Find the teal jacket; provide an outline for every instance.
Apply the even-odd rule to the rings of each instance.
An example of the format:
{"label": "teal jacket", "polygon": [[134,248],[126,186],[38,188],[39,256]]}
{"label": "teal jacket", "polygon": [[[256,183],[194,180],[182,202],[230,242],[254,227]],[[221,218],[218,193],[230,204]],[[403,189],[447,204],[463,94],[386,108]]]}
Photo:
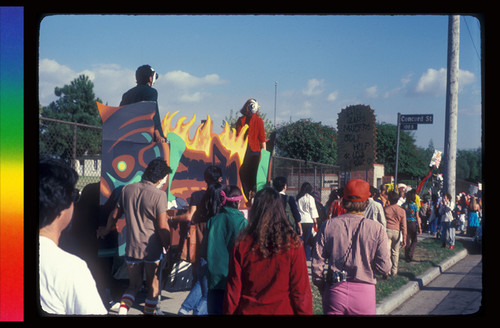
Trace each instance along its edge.
{"label": "teal jacket", "polygon": [[217,215],[209,219],[207,223],[206,249],[207,271],[208,288],[213,289],[224,290],[226,286],[226,280],[228,272],[229,258],[235,241],[240,231],[248,224],[242,212],[237,209],[229,207],[223,207]]}

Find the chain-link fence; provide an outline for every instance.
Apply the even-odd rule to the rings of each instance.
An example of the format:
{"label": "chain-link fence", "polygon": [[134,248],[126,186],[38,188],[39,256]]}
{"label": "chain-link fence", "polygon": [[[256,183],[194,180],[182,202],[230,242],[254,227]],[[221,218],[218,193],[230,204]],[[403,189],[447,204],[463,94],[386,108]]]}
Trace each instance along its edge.
{"label": "chain-link fence", "polygon": [[283,176],[287,178],[288,183],[287,190],[287,194],[295,196],[304,182],[309,182],[312,186],[314,191],[318,192],[320,197],[321,203],[325,204],[329,196],[332,189],[337,189],[340,184],[340,174],[338,166],[331,165],[288,158],[273,156],[272,173],[272,178],[279,176]]}
{"label": "chain-link fence", "polygon": [[74,169],[79,173],[79,179],[76,187],[81,190],[86,185],[92,183],[99,182],[101,173],[101,157],[102,129],[101,127],[40,117],[39,120],[39,157],[46,156],[58,157],[71,164]]}
{"label": "chain-link fence", "polygon": [[[70,163],[80,176],[77,186],[80,190],[89,183],[99,182],[101,171],[101,153],[102,131],[101,127],[40,117],[39,130],[39,156],[52,156],[61,158]],[[285,176],[288,181],[288,194],[296,196],[303,182],[310,182],[315,191],[319,192],[321,201],[323,205],[328,199],[331,189],[338,188],[340,181],[339,167],[330,165],[288,158],[273,156],[271,178],[278,176]]]}

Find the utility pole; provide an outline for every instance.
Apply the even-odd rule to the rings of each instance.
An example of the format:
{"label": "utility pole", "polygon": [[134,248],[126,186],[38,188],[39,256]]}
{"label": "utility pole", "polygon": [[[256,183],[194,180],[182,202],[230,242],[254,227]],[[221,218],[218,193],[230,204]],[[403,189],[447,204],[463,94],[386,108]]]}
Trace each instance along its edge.
{"label": "utility pole", "polygon": [[397,119],[397,136],[396,141],[397,139],[396,148],[395,168],[394,183],[394,191],[397,191],[398,177],[398,167],[399,149],[400,129],[400,118],[401,114],[399,113],[398,112]]}
{"label": "utility pole", "polygon": [[448,27],[448,48],[447,71],[446,103],[445,132],[445,146],[444,150],[445,158],[445,167],[444,188],[445,192],[449,193],[451,197],[450,201],[455,202],[456,186],[456,161],[457,121],[458,102],[459,56],[460,20],[460,15],[450,15]]}
{"label": "utility pole", "polygon": [[275,81],[275,89],[274,106],[274,129],[276,129],[276,105],[277,93],[277,89],[278,81]]}

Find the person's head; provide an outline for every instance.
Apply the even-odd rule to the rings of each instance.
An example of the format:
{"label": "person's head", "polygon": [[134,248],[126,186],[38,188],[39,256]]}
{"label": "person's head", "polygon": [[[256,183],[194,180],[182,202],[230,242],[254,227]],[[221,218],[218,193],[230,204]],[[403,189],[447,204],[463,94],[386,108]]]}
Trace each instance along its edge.
{"label": "person's head", "polygon": [[415,202],[416,200],[416,190],[414,189],[409,190],[406,194],[406,202]]}
{"label": "person's head", "polygon": [[384,196],[387,195],[387,191],[388,187],[386,184],[382,184],[379,189],[380,195]]}
{"label": "person's head", "polygon": [[291,247],[298,247],[300,244],[300,239],[293,229],[289,222],[285,213],[279,192],[272,187],[266,187],[259,191],[255,196],[254,202],[249,212],[248,225],[243,232],[243,236],[249,235],[253,237],[254,243],[252,250],[260,253],[265,258],[271,256]]}
{"label": "person's head", "polygon": [[260,107],[260,106],[256,100],[252,98],[250,99],[248,99],[243,106],[240,111],[241,114],[246,116],[257,113]]}
{"label": "person's head", "polygon": [[222,171],[220,167],[216,166],[210,166],[205,169],[204,174],[204,179],[208,186],[214,183],[221,182],[222,178]]}
{"label": "person's head", "polygon": [[304,196],[305,194],[309,194],[312,195],[313,188],[311,184],[308,182],[304,182],[301,186],[301,187],[297,195],[297,200]]}
{"label": "person's head", "polygon": [[397,185],[399,193],[401,197],[405,197],[406,191],[407,193],[407,186],[405,184],[401,183]]}
{"label": "person's head", "polygon": [[138,67],[135,74],[136,76],[136,83],[139,85],[147,85],[145,84],[152,83],[149,85],[153,85],[158,78],[158,75],[153,68],[149,65],[143,65],[139,67]]}
{"label": "person's head", "polygon": [[346,209],[347,212],[363,212],[366,208],[369,202],[368,199],[370,196],[370,186],[366,181],[358,179],[351,179],[346,185],[344,189],[344,194],[342,202],[342,206]]}
{"label": "person's head", "polygon": [[388,192],[388,200],[391,205],[396,204],[400,198],[398,193],[393,190],[392,190]]}
{"label": "person's head", "polygon": [[70,209],[70,219],[72,214],[73,204],[79,198],[79,192],[75,187],[78,180],[78,173],[61,160],[53,159],[42,159],[39,163],[39,229],[52,224],[55,219],[65,210]]}
{"label": "person's head", "polygon": [[450,201],[451,201],[451,195],[447,192],[443,194],[445,195],[443,196],[445,200]]}
{"label": "person's head", "polygon": [[222,205],[224,198],[221,193],[224,189],[224,187],[220,182],[216,182],[209,185],[202,199],[200,206],[200,210],[203,216],[208,219],[218,214]]}
{"label": "person's head", "polygon": [[151,182],[157,186],[157,188],[161,188],[166,182],[168,178],[168,174],[172,172],[171,168],[168,166],[165,160],[160,158],[156,158],[151,161],[148,165],[145,171],[142,176],[142,180]]}
{"label": "person's head", "polygon": [[339,198],[338,191],[339,190],[333,189],[332,189],[329,195],[328,203],[329,203],[338,199]]}
{"label": "person's head", "polygon": [[371,198],[375,198],[379,196],[379,192],[378,189],[372,186],[370,186],[370,196]]}
{"label": "person's head", "polygon": [[273,187],[279,192],[283,191],[287,185],[287,178],[283,176],[278,176],[273,179]]}
{"label": "person's head", "polygon": [[232,185],[228,186],[227,186],[221,191],[222,199],[222,206],[238,209],[240,202],[243,198],[243,196],[241,190],[238,186]]}

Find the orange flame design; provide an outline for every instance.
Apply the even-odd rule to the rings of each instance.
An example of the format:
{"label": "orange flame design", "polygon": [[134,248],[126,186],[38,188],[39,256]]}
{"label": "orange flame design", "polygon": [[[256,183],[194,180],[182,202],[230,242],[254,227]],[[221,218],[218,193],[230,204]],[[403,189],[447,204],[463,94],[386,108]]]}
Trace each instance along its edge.
{"label": "orange flame design", "polygon": [[174,127],[172,127],[172,119],[179,112],[177,111],[172,113],[168,112],[162,122],[162,127],[165,134],[166,135],[171,132],[175,133],[184,140],[187,149],[195,151],[203,151],[208,158],[211,151],[211,146],[218,140],[223,147],[229,152],[229,157],[232,157],[235,153],[238,157],[240,166],[242,164],[246,150],[248,141],[244,136],[248,126],[243,127],[240,134],[238,136],[235,129],[231,129],[228,123],[226,121],[223,131],[218,135],[212,131],[213,123],[210,116],[208,114],[206,122],[199,125],[193,138],[189,138],[189,132],[195,121],[197,115],[195,115],[186,123],[183,122],[188,118],[185,116],[180,117]]}

